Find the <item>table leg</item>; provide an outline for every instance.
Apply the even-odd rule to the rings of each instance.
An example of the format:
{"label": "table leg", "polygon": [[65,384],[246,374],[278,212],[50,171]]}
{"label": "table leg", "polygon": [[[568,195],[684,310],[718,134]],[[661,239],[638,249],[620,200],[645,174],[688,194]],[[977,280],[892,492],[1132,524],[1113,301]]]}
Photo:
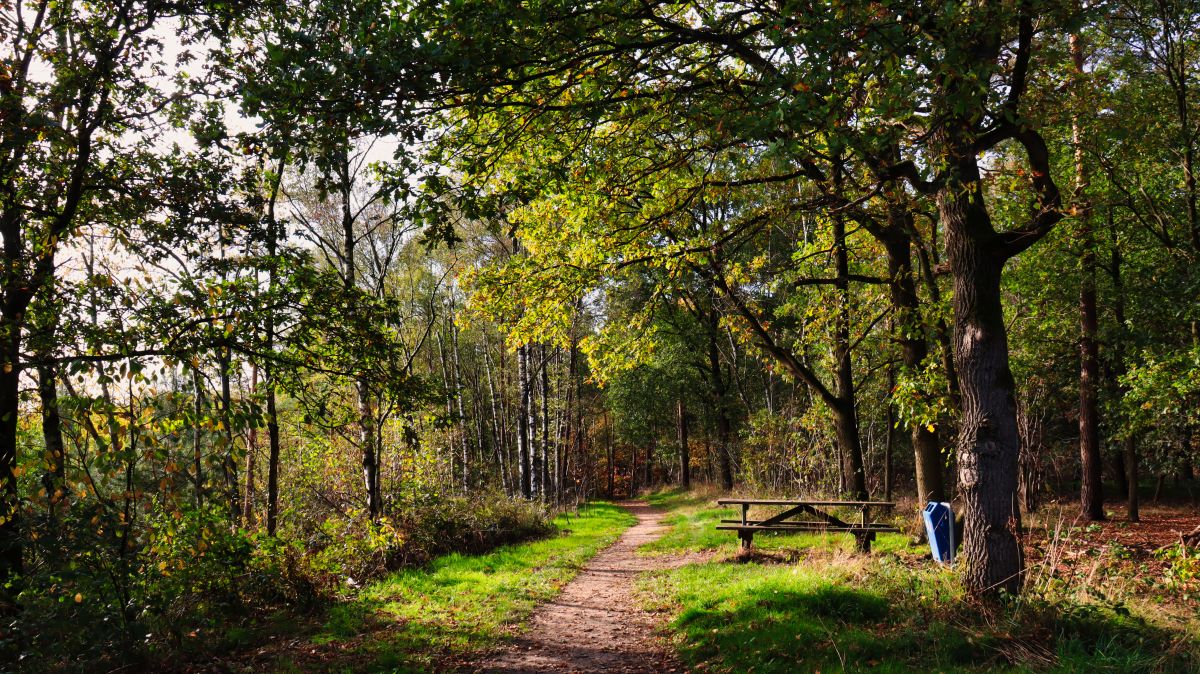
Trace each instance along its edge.
{"label": "table leg", "polygon": [[750,554],[754,532],[750,530],[738,530],[739,547],[738,556],[745,556]]}

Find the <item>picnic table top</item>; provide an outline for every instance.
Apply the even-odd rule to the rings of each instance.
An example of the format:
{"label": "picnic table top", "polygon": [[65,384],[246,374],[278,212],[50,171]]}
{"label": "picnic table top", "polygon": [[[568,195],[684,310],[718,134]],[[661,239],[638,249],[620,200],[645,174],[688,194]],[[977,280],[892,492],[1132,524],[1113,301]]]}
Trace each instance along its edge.
{"label": "picnic table top", "polygon": [[730,498],[722,498],[717,500],[717,505],[759,505],[798,506],[802,505],[817,506],[849,506],[854,507],[881,506],[894,507],[897,503],[884,501],[832,501],[810,500],[752,499]]}

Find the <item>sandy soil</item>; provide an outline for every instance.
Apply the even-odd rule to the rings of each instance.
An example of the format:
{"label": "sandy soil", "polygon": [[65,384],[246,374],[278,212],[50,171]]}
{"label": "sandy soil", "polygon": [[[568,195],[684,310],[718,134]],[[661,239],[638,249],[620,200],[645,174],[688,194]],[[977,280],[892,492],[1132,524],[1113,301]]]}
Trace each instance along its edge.
{"label": "sandy soil", "polygon": [[524,634],[502,650],[492,653],[464,671],[504,673],[559,672],[578,673],[614,673],[633,674],[684,671],[668,648],[656,635],[656,618],[640,607],[634,596],[634,583],[639,572],[673,565],[674,560],[657,557],[643,557],[636,554],[638,546],[654,540],[665,531],[660,514],[641,501],[620,504],[637,517],[638,523],[624,533],[616,543],[596,555],[556,599],[543,605],[534,613]]}

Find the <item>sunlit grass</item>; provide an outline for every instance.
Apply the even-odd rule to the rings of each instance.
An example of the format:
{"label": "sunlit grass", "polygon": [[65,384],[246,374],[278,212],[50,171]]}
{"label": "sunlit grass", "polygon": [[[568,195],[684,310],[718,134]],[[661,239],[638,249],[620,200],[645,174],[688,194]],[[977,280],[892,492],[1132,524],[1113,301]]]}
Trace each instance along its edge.
{"label": "sunlit grass", "polygon": [[524,544],[503,547],[484,555],[451,554],[437,559],[425,568],[401,571],[363,589],[354,601],[334,609],[318,641],[328,642],[351,638],[362,632],[367,621],[386,621],[387,629],[378,631],[382,638],[359,648],[367,650],[373,661],[367,671],[430,671],[441,658],[465,655],[495,645],[517,624],[530,615],[538,603],[553,598],[592,556],[618,538],[622,531],[637,521],[624,510],[609,504],[591,504],[578,514],[562,515],[554,521],[560,535]]}
{"label": "sunlit grass", "polygon": [[697,671],[724,672],[1063,672],[1200,672],[1200,650],[1194,634],[1167,629],[1148,617],[1132,614],[1119,604],[1078,601],[1030,593],[989,607],[965,597],[957,570],[930,562],[927,549],[902,534],[880,535],[870,556],[856,554],[848,534],[810,534],[756,535],[754,545],[765,556],[749,561],[737,561],[735,532],[714,530],[719,519],[736,517],[735,510],[716,508],[714,495],[695,496],[673,492],[655,495],[653,501],[670,510],[671,529],[661,540],[643,547],[646,554],[679,554],[712,551],[709,561],[643,574],[638,587],[648,607],[669,614],[669,631],[684,662]]}

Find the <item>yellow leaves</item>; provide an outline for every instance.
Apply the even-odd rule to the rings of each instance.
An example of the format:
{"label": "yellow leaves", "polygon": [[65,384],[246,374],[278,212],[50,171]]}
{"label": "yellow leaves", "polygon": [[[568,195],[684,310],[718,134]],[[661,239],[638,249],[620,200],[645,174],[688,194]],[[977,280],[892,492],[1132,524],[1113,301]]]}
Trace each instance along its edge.
{"label": "yellow leaves", "polygon": [[74,600],[78,605],[78,603],[82,603],[83,599],[83,595],[80,593],[76,593],[74,596]]}

